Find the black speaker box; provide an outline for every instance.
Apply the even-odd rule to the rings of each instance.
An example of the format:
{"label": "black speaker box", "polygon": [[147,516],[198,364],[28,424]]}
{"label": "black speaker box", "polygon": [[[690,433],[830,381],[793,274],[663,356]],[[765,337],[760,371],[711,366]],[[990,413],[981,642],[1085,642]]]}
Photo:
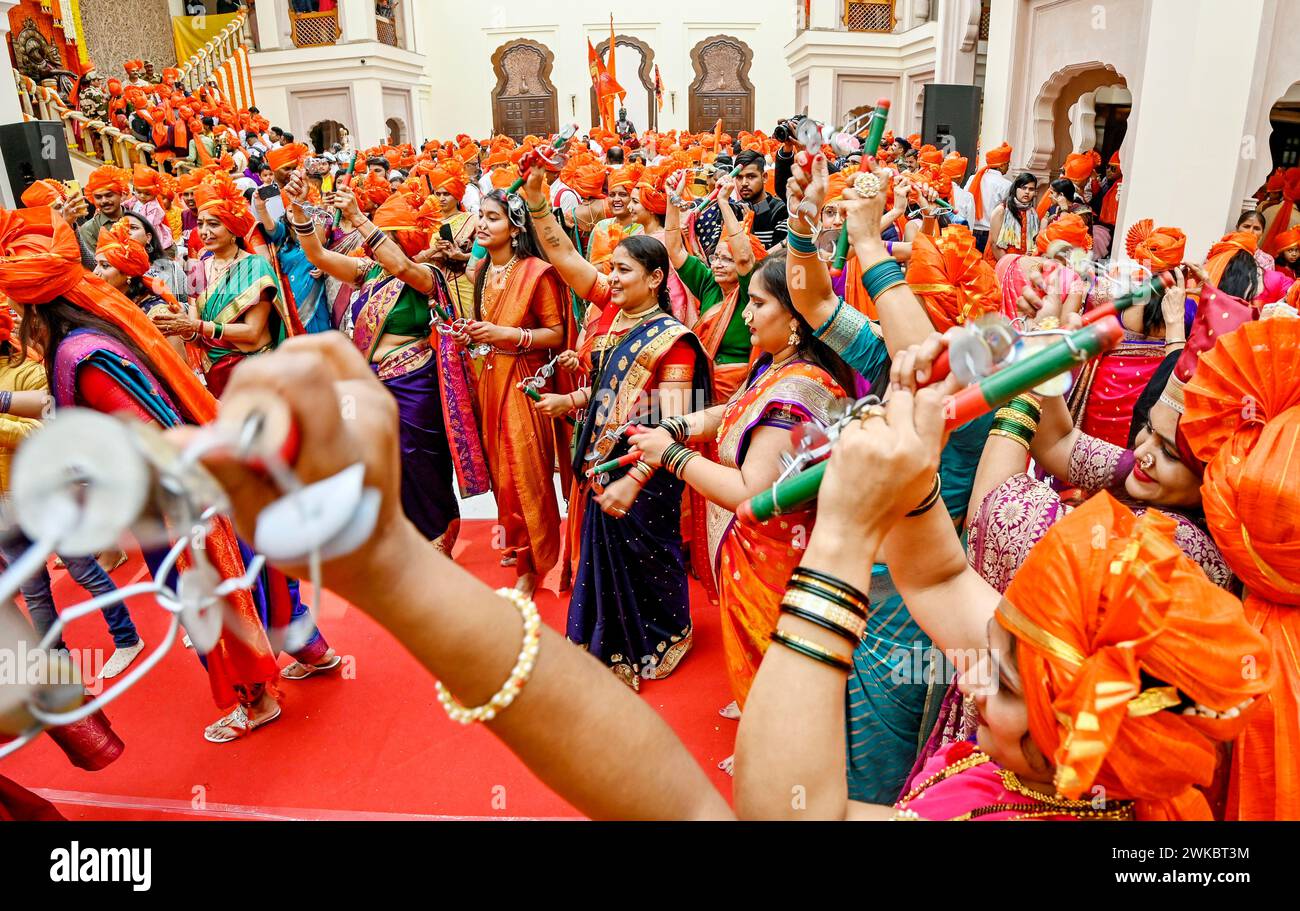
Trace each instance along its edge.
{"label": "black speaker box", "polygon": [[3,156],[6,175],[15,200],[34,182],[41,179],[72,180],[74,176],[63,124],[56,121],[28,121],[0,125],[0,152]]}
{"label": "black speaker box", "polygon": [[946,154],[954,150],[968,159],[967,174],[963,176],[961,183],[978,167],[977,155],[982,99],[982,90],[979,86],[931,83],[924,86],[924,101],[922,135],[923,142],[935,145]]}

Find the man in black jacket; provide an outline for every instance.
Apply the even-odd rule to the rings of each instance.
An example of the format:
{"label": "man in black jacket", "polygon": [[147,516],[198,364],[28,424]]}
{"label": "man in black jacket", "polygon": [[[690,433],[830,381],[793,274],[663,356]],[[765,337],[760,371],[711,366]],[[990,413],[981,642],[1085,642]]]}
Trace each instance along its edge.
{"label": "man in black jacket", "polygon": [[[784,245],[787,233],[788,210],[781,197],[767,193],[765,188],[764,157],[759,151],[749,150],[737,155],[736,164],[740,169],[737,179],[737,189],[743,203],[753,210],[754,216],[751,231],[769,251]],[[784,189],[778,186],[778,192]]]}

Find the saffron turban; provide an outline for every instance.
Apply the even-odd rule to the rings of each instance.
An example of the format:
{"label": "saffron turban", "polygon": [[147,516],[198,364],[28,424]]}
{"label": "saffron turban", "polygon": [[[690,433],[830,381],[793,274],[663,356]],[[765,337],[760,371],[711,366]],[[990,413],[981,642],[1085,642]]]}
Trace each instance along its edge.
{"label": "saffron turban", "polygon": [[235,185],[232,178],[226,172],[218,172],[208,177],[194,190],[198,213],[209,213],[215,215],[227,229],[237,238],[242,239],[247,237],[254,229],[256,222],[243,195]]}
{"label": "saffron turban", "polygon": [[611,172],[608,179],[608,188],[610,192],[619,188],[630,190],[639,182],[643,168],[639,165],[634,164],[618,168]]}
{"label": "saffron turban", "polygon": [[383,204],[394,193],[388,179],[368,170],[364,177],[354,182],[354,190],[363,208],[369,211]]}
{"label": "saffron turban", "polygon": [[976,246],[973,234],[965,226],[951,225],[942,231],[938,239],[920,233],[915,239],[906,277],[909,286],[921,299],[936,330],[940,332],[1001,309],[1001,293],[992,265],[983,258]]}
{"label": "saffron turban", "polygon": [[97,241],[96,254],[106,259],[113,268],[125,275],[136,277],[144,275],[148,270],[151,264],[145,247],[130,236],[130,220],[124,217],[111,225],[102,228]]}
{"label": "saffron turban", "polygon": [[575,164],[571,160],[561,174],[561,180],[585,199],[602,198],[606,172],[605,167],[597,162],[586,162]]}
{"label": "saffron turban", "polygon": [[997,167],[1009,163],[1011,159],[1013,148],[1008,144],[1004,142],[992,149],[985,155],[986,165]]}
{"label": "saffron turban", "polygon": [[1204,265],[1204,269],[1211,283],[1217,287],[1228,265],[1234,257],[1243,252],[1254,256],[1258,248],[1258,238],[1250,232],[1232,232],[1225,235],[1210,248]]}
{"label": "saffron turban", "polygon": [[1167,227],[1154,228],[1152,219],[1142,219],[1131,227],[1126,236],[1126,251],[1130,259],[1144,263],[1149,263],[1153,272],[1161,272],[1175,268],[1183,262],[1187,237],[1179,228]]}
{"label": "saffron turban", "polygon": [[841,200],[849,182],[849,176],[842,170],[833,174],[828,175],[823,203],[823,207]]}
{"label": "saffron turban", "polygon": [[133,167],[132,178],[132,184],[138,190],[145,190],[158,195],[162,190],[161,176],[158,172],[137,162]]}
{"label": "saffron turban", "polygon": [[976,219],[981,219],[985,218],[983,195],[981,191],[983,178],[989,167],[999,167],[1009,163],[1013,148],[1005,142],[986,153],[985,166],[977,170],[973,177],[970,189],[974,199]]}
{"label": "saffron turban", "polygon": [[960,155],[956,155],[944,159],[939,171],[940,175],[954,181],[960,180],[965,174],[968,164],[968,159]]}
{"label": "saffron turban", "polygon": [[185,417],[197,423],[207,423],[216,418],[216,401],[137,305],[81,266],[80,246],[71,228],[48,207],[13,211],[0,209],[0,293],[21,304],[42,305],[60,297],[121,329],[136,344],[156,370],[159,378],[172,392]]}
{"label": "saffron turban", "polygon": [[1275,253],[1280,253],[1285,250],[1295,247],[1300,246],[1300,226],[1278,233],[1274,239],[1273,246]]}
{"label": "saffron turban", "polygon": [[1039,254],[1045,254],[1050,244],[1058,240],[1066,241],[1073,247],[1091,251],[1093,241],[1090,229],[1079,215],[1072,213],[1067,213],[1053,220],[1045,231],[1039,233],[1036,241]]}
{"label": "saffron turban", "polygon": [[1064,165],[1064,176],[1077,183],[1089,177],[1094,172],[1094,164],[1091,155],[1087,153],[1071,153],[1066,159]]}
{"label": "saffron turban", "polygon": [[504,190],[510,187],[513,182],[520,176],[520,172],[517,166],[511,164],[497,168],[492,171],[490,176],[491,182],[494,188]]}
{"label": "saffron turban", "polygon": [[182,193],[195,190],[202,183],[205,173],[198,171],[191,171],[180,175],[178,180],[179,192]]}
{"label": "saffron turban", "polygon": [[[1016,637],[1016,654],[1033,742],[1054,762],[1057,793],[1076,800],[1100,785],[1107,800],[1135,800],[1140,819],[1211,819],[1210,808],[1196,786],[1210,785],[1219,758],[1216,742],[1230,740],[1244,727],[1258,696],[1268,690],[1269,648],[1264,638],[1246,621],[1237,598],[1214,585],[1173,540],[1177,522],[1154,508],[1138,517],[1103,491],[1054,524],[1018,570],[995,616],[1001,626]],[[1182,714],[1196,704],[1218,713],[1238,711],[1232,718]],[[1257,667],[1259,674],[1242,673],[1248,663]]]}
{"label": "saffron turban", "polygon": [[31,208],[43,206],[50,206],[65,201],[68,197],[67,189],[58,181],[51,179],[43,179],[33,182],[21,195],[21,200],[24,206]]}
{"label": "saffron turban", "polygon": [[428,247],[428,234],[423,230],[421,217],[418,210],[420,204],[411,195],[398,191],[388,198],[376,211],[371,218],[376,227],[392,233],[408,257],[413,257]]}
{"label": "saffron turban", "polygon": [[916,150],[922,145],[921,141],[922,137],[920,133],[908,134],[907,139],[912,149]]}
{"label": "saffron turban", "polygon": [[308,149],[303,143],[293,143],[272,149],[266,153],[265,160],[273,171],[290,166],[297,167],[307,155]]}
{"label": "saffron turban", "polygon": [[93,171],[86,183],[86,192],[92,196],[97,192],[108,191],[124,196],[129,193],[131,178],[131,173],[121,168],[110,165],[104,165]]}
{"label": "saffron turban", "polygon": [[449,159],[441,164],[438,168],[428,172],[428,180],[434,190],[444,190],[449,193],[460,203],[466,190],[467,176],[463,165],[457,159]]}
{"label": "saffron turban", "polygon": [[942,165],[943,161],[943,153],[935,147],[931,145],[924,145],[920,151],[918,158],[919,162],[934,167],[938,167]]}
{"label": "saffron turban", "polygon": [[669,162],[662,165],[646,169],[640,177],[637,187],[639,201],[644,208],[658,215],[662,216],[666,214],[668,202],[665,187],[668,176],[678,170],[677,162]]}
{"label": "saffron turban", "polygon": [[[1300,321],[1288,316],[1247,323],[1222,337],[1202,357],[1198,369],[1184,391],[1187,409],[1181,427],[1191,448],[1207,463],[1202,491],[1206,520],[1225,559],[1245,587],[1245,617],[1270,641],[1275,654],[1293,656],[1300,637],[1300,475],[1300,466],[1295,457],[1300,437]],[[1300,771],[1293,759],[1300,746],[1300,670],[1293,660],[1280,662],[1266,708],[1251,717],[1235,745],[1230,779],[1228,817],[1244,819],[1300,819]]]}

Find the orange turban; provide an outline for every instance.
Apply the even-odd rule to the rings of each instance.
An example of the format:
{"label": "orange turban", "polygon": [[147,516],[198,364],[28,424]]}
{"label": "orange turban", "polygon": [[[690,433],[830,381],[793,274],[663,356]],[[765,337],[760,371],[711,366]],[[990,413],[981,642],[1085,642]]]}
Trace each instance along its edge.
{"label": "orange turban", "polygon": [[[1271,642],[1275,654],[1294,657],[1300,637],[1300,477],[1300,463],[1296,458],[1300,437],[1300,319],[1280,317],[1245,324],[1219,337],[1214,347],[1204,353],[1184,391],[1186,411],[1179,427],[1191,449],[1206,463],[1202,493],[1206,520],[1226,561],[1245,586],[1245,617]],[[1252,716],[1234,748],[1229,797],[1229,819],[1300,819],[1300,769],[1293,759],[1300,748],[1300,667],[1290,660],[1282,661],[1265,710]]]}
{"label": "orange turban", "polygon": [[156,195],[160,193],[162,189],[161,175],[156,171],[137,162],[133,167],[132,178],[134,188],[150,191]]}
{"label": "orange turban", "polygon": [[221,222],[236,238],[244,239],[253,231],[256,221],[243,195],[235,185],[231,176],[223,171],[208,176],[195,190],[197,209],[199,213],[209,212],[215,215]]}
{"label": "orange turban", "polygon": [[1279,254],[1283,251],[1293,247],[1300,246],[1300,227],[1296,227],[1279,233],[1275,236],[1273,243],[1273,250],[1275,254]]}
{"label": "orange turban", "polygon": [[1036,241],[1039,254],[1045,254],[1050,244],[1058,240],[1064,240],[1074,247],[1091,251],[1093,241],[1090,229],[1079,215],[1072,213],[1067,213],[1053,220],[1045,231],[1038,233]]}
{"label": "orange turban", "polygon": [[98,277],[82,269],[79,243],[70,227],[48,207],[12,211],[0,209],[0,293],[20,304],[41,305],[60,297],[119,328],[128,335],[157,371],[158,379],[166,385],[186,418],[197,423],[209,423],[216,417],[216,401],[138,306]]}
{"label": "orange turban", "polygon": [[42,179],[34,182],[21,194],[21,200],[24,206],[31,208],[43,206],[50,206],[64,201],[69,197],[66,187],[58,181],[51,179]]}
{"label": "orange turban", "polygon": [[668,202],[665,187],[667,178],[679,169],[676,163],[671,161],[662,165],[647,169],[643,172],[637,185],[639,201],[644,208],[658,215],[662,216],[666,214]]}
{"label": "orange turban", "polygon": [[848,185],[849,181],[847,174],[842,170],[833,174],[828,175],[822,207],[839,201]]}
{"label": "orange turban", "polygon": [[124,217],[111,225],[102,228],[97,241],[96,254],[103,257],[118,271],[125,275],[137,277],[147,272],[151,264],[145,247],[130,236],[130,220]]}
{"label": "orange turban", "polygon": [[431,186],[436,190],[445,190],[460,203],[466,191],[467,177],[464,167],[457,159],[450,159],[442,163],[440,167],[429,172],[428,177]]}
{"label": "orange turban", "polygon": [[920,133],[908,134],[907,138],[908,142],[912,149],[917,150],[921,145],[921,141],[922,137]]}
{"label": "orange turban", "polygon": [[272,149],[266,153],[265,160],[270,168],[274,171],[284,167],[291,166],[297,167],[307,155],[308,147],[300,142],[287,145]]}
{"label": "orange turban", "polygon": [[1013,150],[1009,144],[1004,142],[992,149],[985,155],[986,165],[997,167],[1006,164],[1010,162]]}
{"label": "orange turban", "polygon": [[618,168],[611,172],[608,179],[608,188],[610,192],[618,188],[624,188],[630,190],[635,187],[641,176],[643,168],[637,164],[634,164]]}
{"label": "orange turban", "polygon": [[428,247],[428,234],[423,230],[419,213],[413,197],[405,193],[399,192],[389,197],[374,213],[372,220],[376,227],[392,233],[408,257],[413,257]]}
{"label": "orange turban", "polygon": [[205,175],[200,171],[191,171],[180,175],[178,183],[179,192],[183,193],[189,191],[195,190],[202,182]]}
{"label": "orange turban", "polygon": [[575,164],[571,159],[562,172],[561,179],[565,185],[573,189],[582,197],[586,199],[602,198],[606,172],[605,167],[597,162],[582,162]]}
{"label": "orange turban", "polygon": [[985,217],[983,196],[981,190],[983,176],[990,167],[999,167],[1009,163],[1013,148],[1005,142],[986,153],[985,158],[986,162],[985,166],[977,170],[973,177],[970,190],[974,198],[975,213],[978,220]]}
{"label": "orange turban", "polygon": [[974,235],[965,226],[952,225],[943,229],[937,241],[928,235],[920,234],[915,238],[906,276],[909,286],[922,300],[934,326],[940,332],[999,310],[1001,305],[1001,293],[993,268],[976,249]]}
{"label": "orange turban", "polygon": [[968,165],[968,159],[959,155],[955,155],[947,158],[941,164],[939,172],[941,176],[953,181],[958,181],[964,176]]}
{"label": "orange turban", "polygon": [[1094,167],[1091,155],[1084,153],[1072,153],[1066,157],[1064,165],[1064,173],[1065,177],[1076,183],[1085,179],[1093,173]]}
{"label": "orange turban", "polygon": [[510,163],[510,157],[507,151],[503,150],[496,150],[491,153],[484,162],[484,166],[490,169],[506,165]]}
{"label": "orange turban", "polygon": [[86,183],[86,193],[92,196],[99,191],[110,191],[122,196],[129,194],[131,178],[131,173],[121,168],[110,165],[104,165],[93,171]]}
{"label": "orange turban", "polygon": [[1163,272],[1175,268],[1183,262],[1187,237],[1181,230],[1171,227],[1163,227],[1153,230],[1153,220],[1143,219],[1131,226],[1126,236],[1126,251],[1130,259],[1149,264],[1153,272]]}
{"label": "orange turban", "polygon": [[[1033,549],[1013,580],[995,614],[999,624],[1016,638],[1016,655],[1032,738],[1056,766],[1055,784],[1059,794],[1075,800],[1101,785],[1107,800],[1136,800],[1139,819],[1211,819],[1209,805],[1195,786],[1211,784],[1219,757],[1215,741],[1231,740],[1246,723],[1254,704],[1232,719],[1183,713],[1196,704],[1218,713],[1240,708],[1268,689],[1269,649],[1263,637],[1245,621],[1237,598],[1214,585],[1174,541],[1175,520],[1151,508],[1139,518],[1104,491],[1055,523]],[[1242,673],[1248,663],[1260,673]]]}
{"label": "orange turban", "polygon": [[943,153],[932,145],[927,144],[921,148],[918,157],[920,163],[934,167],[938,167],[942,165],[943,161]]}
{"label": "orange turban", "polygon": [[363,209],[370,210],[383,204],[394,193],[388,179],[368,170],[364,177],[359,180],[355,180],[353,186],[354,192],[361,203]]}
{"label": "orange turban", "polygon": [[511,164],[503,167],[499,167],[493,170],[490,176],[492,184],[494,188],[504,190],[509,188],[520,175],[520,171],[516,165]]}
{"label": "orange turban", "polygon": [[1229,263],[1238,253],[1245,252],[1253,256],[1258,248],[1258,238],[1254,234],[1247,232],[1233,232],[1225,235],[1211,247],[1204,264],[1204,269],[1212,285],[1218,286]]}

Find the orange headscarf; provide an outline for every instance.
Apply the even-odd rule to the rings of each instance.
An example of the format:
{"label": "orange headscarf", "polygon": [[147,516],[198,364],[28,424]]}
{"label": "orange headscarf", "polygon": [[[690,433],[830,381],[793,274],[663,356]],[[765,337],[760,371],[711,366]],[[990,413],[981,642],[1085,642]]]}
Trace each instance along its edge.
{"label": "orange headscarf", "polygon": [[66,200],[69,194],[63,184],[56,180],[50,179],[42,179],[36,181],[23,191],[20,198],[24,206],[31,208],[43,206],[50,206]]}
{"label": "orange headscarf", "polygon": [[128,276],[137,277],[147,272],[151,264],[145,247],[130,236],[130,220],[124,217],[111,225],[103,227],[100,231],[97,243],[96,254],[103,257],[118,271]]}
{"label": "orange headscarf", "polygon": [[823,207],[841,200],[849,184],[849,176],[843,170],[828,175],[823,202]]}
{"label": "orange headscarf", "polygon": [[642,174],[637,185],[638,197],[641,205],[651,212],[661,216],[666,214],[668,202],[665,187],[667,178],[678,169],[677,162],[669,162],[662,165],[646,169]]}
{"label": "orange headscarf", "polygon": [[1126,251],[1130,259],[1144,263],[1150,263],[1150,268],[1155,272],[1165,271],[1175,268],[1183,262],[1187,237],[1180,229],[1172,227],[1155,228],[1152,219],[1142,219],[1129,228],[1126,238]]}
{"label": "orange headscarf", "polygon": [[371,218],[376,227],[392,232],[408,257],[413,257],[428,247],[428,235],[422,226],[422,221],[418,209],[419,205],[410,194],[398,192],[389,197],[376,211]]}
{"label": "orange headscarf", "polygon": [[132,173],[112,165],[104,165],[94,170],[86,182],[86,193],[91,196],[97,192],[107,190],[124,196],[129,193]]}
{"label": "orange headscarf", "polygon": [[972,180],[970,191],[974,198],[976,219],[984,219],[983,197],[981,191],[982,180],[984,175],[990,167],[999,167],[1009,163],[1013,151],[1010,145],[1004,142],[990,151],[985,156],[986,162],[985,166],[977,170]]}
{"label": "orange headscarf", "polygon": [[1191,448],[1206,464],[1202,492],[1206,520],[1229,566],[1245,586],[1245,617],[1271,642],[1280,667],[1265,709],[1254,716],[1235,745],[1229,795],[1229,817],[1247,819],[1300,819],[1300,769],[1294,759],[1300,748],[1300,669],[1295,658],[1300,636],[1300,495],[1300,384],[1300,319],[1282,317],[1250,322],[1218,338],[1213,348],[1205,352],[1184,391],[1186,411],[1179,427]]}
{"label": "orange headscarf", "polygon": [[926,145],[921,148],[918,157],[918,161],[922,164],[936,168],[942,165],[943,161],[943,153],[935,147],[931,145]]}
{"label": "orange headscarf", "polygon": [[1045,254],[1050,244],[1058,240],[1067,241],[1071,246],[1085,250],[1091,250],[1093,242],[1091,231],[1080,215],[1072,213],[1066,213],[1053,220],[1046,229],[1037,235],[1036,243],[1039,254]]}
{"label": "orange headscarf", "polygon": [[245,239],[254,229],[256,221],[243,195],[235,185],[229,174],[224,172],[217,172],[207,177],[194,191],[198,213],[210,212],[215,215],[221,222],[236,238]]}
{"label": "orange headscarf", "polygon": [[939,171],[940,176],[944,177],[952,181],[960,180],[964,175],[968,166],[968,159],[959,155],[954,155],[945,159],[941,165]]}
{"label": "orange headscarf", "polygon": [[561,173],[561,179],[565,185],[571,188],[585,199],[594,199],[602,197],[606,173],[605,167],[597,162],[589,160],[583,160],[576,163],[571,159]]}
{"label": "orange headscarf", "polygon": [[1217,288],[1230,261],[1240,252],[1246,252],[1253,256],[1258,248],[1258,239],[1254,234],[1247,232],[1233,232],[1225,235],[1209,249],[1204,265],[1204,269],[1211,284]]}
{"label": "orange headscarf", "polygon": [[294,143],[272,149],[266,153],[265,160],[270,168],[274,171],[287,166],[298,166],[309,152],[307,146],[301,143]]}
{"label": "orange headscarf", "polygon": [[909,286],[922,300],[934,326],[940,332],[1001,309],[1001,293],[993,268],[982,256],[976,247],[974,235],[965,226],[952,225],[943,229],[938,239],[922,234],[916,236],[906,276]]}
{"label": "orange headscarf", "polygon": [[1281,252],[1290,248],[1300,246],[1300,227],[1296,227],[1279,233],[1275,236],[1272,248],[1274,256],[1281,253]]}
{"label": "orange headscarf", "polygon": [[[1262,636],[1244,619],[1238,600],[1212,583],[1174,541],[1175,520],[1155,509],[1138,517],[1104,491],[1055,523],[1018,570],[995,616],[1002,627],[1016,637],[1016,655],[1033,741],[1056,766],[1055,784],[1059,794],[1076,800],[1100,785],[1107,801],[1136,800],[1139,819],[1211,819],[1209,805],[1195,786],[1210,785],[1219,758],[1215,741],[1232,740],[1258,706],[1250,702],[1268,689],[1270,649]],[[1182,714],[1192,703],[1222,714],[1245,703],[1251,703],[1234,719]],[[1258,670],[1257,676],[1242,673],[1247,662]]]}
{"label": "orange headscarf", "polygon": [[149,360],[187,419],[206,424],[216,418],[216,401],[140,308],[98,277],[82,269],[79,242],[69,226],[50,209],[45,207],[12,211],[0,209],[0,293],[20,304],[41,305],[60,297],[123,330]]}

